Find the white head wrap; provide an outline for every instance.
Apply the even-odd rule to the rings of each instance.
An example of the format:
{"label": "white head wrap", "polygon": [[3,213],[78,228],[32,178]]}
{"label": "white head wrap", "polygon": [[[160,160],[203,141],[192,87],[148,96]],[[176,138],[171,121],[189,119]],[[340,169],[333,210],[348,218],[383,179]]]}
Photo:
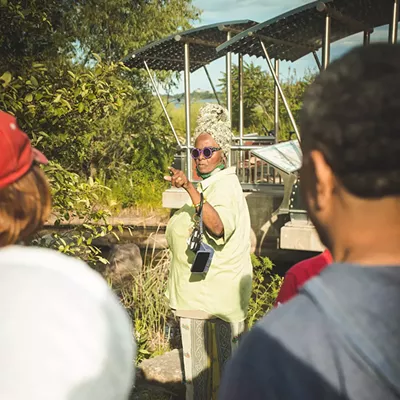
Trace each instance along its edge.
{"label": "white head wrap", "polygon": [[217,104],[208,103],[200,109],[193,138],[196,140],[198,136],[204,133],[209,133],[221,148],[226,157],[228,155],[231,147],[232,134],[231,127],[231,123],[227,109]]}

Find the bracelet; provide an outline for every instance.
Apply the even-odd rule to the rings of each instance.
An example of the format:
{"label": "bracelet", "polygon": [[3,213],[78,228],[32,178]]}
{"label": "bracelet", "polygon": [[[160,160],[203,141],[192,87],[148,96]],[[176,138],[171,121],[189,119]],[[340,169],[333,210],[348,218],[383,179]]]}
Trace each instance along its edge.
{"label": "bracelet", "polygon": [[[197,204],[194,204],[193,207],[197,209],[199,206],[200,208],[201,202]],[[204,197],[203,202],[203,206],[206,202],[207,204],[207,201]]]}

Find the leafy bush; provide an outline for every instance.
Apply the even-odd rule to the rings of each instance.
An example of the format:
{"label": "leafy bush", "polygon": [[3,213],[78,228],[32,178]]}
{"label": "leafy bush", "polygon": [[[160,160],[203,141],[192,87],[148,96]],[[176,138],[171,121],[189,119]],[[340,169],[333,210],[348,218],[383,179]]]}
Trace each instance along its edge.
{"label": "leafy bush", "polygon": [[[81,176],[96,178],[104,174],[107,185],[111,180],[115,189],[120,179],[122,186],[137,171],[147,172],[147,181],[156,180],[160,182],[167,165],[172,161],[174,141],[161,113],[154,114],[153,102],[154,98],[146,72],[142,70],[130,70],[118,61],[133,51],[152,41],[182,29],[189,29],[192,20],[198,20],[199,11],[190,0],[173,0],[165,2],[133,2],[129,0],[90,0],[82,2],[44,0],[16,1],[0,1],[0,8],[3,22],[0,27],[0,108],[17,116],[20,125],[32,138],[36,146],[64,168]],[[157,80],[166,87],[173,86],[173,73],[157,73]],[[128,176],[126,180],[121,174]]]}
{"label": "leafy bush", "polygon": [[250,301],[247,320],[249,328],[253,326],[255,322],[264,316],[267,312],[273,308],[275,300],[278,294],[281,285],[283,281],[283,278],[273,272],[273,265],[270,259],[266,257],[258,257],[252,254],[253,273],[252,294]]}
{"label": "leafy bush", "polygon": [[0,108],[17,116],[20,126],[31,135],[34,143],[37,147],[45,152],[49,159],[57,160],[59,164],[71,171],[89,176],[93,165],[99,158],[103,150],[102,143],[107,140],[103,130],[104,120],[116,113],[124,105],[124,100],[134,92],[133,88],[118,78],[118,73],[125,68],[120,64],[103,65],[99,59],[95,68],[86,69],[66,63],[55,64],[50,67],[39,63],[33,63],[28,76],[13,76],[7,70],[0,78],[3,88],[0,94]]}
{"label": "leafy bush", "polygon": [[100,207],[98,199],[111,189],[101,185],[89,178],[88,180],[82,178],[78,175],[67,171],[57,164],[51,162],[44,169],[51,186],[53,202],[51,222],[57,227],[63,224],[70,224],[67,229],[63,229],[61,233],[52,233],[43,237],[36,236],[33,240],[32,244],[55,249],[63,253],[77,257],[84,260],[94,267],[99,263],[108,264],[107,260],[103,257],[99,248],[93,245],[93,240],[112,233],[112,227],[106,223],[106,218],[110,215],[109,211]]}

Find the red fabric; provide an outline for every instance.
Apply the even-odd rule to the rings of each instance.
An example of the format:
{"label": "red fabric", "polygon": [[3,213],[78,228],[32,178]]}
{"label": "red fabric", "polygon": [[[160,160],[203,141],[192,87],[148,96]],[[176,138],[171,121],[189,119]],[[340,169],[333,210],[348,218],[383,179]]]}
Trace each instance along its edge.
{"label": "red fabric", "polygon": [[15,118],[11,115],[4,112],[0,111],[0,189],[16,181],[24,175],[30,168],[34,160],[45,165],[48,162],[45,156],[37,150],[33,148],[27,135],[19,129]]}
{"label": "red fabric", "polygon": [[296,264],[291,268],[290,268],[286,274],[279,293],[276,300],[275,306],[286,302],[296,295],[301,287],[308,280],[318,274],[327,266],[332,262],[332,257],[329,251],[325,250],[324,252],[317,256],[307,259]]}

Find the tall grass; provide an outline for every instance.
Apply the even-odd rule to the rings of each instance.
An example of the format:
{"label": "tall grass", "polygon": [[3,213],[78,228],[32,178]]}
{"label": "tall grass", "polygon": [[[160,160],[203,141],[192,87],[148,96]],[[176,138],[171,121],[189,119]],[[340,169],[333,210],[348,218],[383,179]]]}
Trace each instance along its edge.
{"label": "tall grass", "polygon": [[125,209],[135,207],[143,214],[147,214],[156,211],[161,213],[162,205],[162,194],[168,187],[168,183],[159,177],[153,177],[141,171],[138,171],[129,175],[122,174],[117,178],[110,180],[106,180],[103,173],[99,175],[98,182],[110,188],[110,191],[104,193],[103,197],[99,201],[103,204],[109,207],[112,213],[118,213]]}
{"label": "tall grass", "polygon": [[[169,307],[167,299],[165,295],[170,264],[169,250],[158,250],[154,246],[145,250],[143,269],[139,275],[118,287],[114,288],[119,295],[123,305],[133,318],[138,349],[137,363],[139,364],[143,359],[163,354],[171,349],[170,339],[166,333],[166,328],[174,318]],[[283,279],[273,272],[273,263],[266,257],[260,258],[252,255],[252,260],[254,272],[252,291],[247,320],[249,327],[253,326],[256,321],[272,308]]]}
{"label": "tall grass", "polygon": [[121,286],[117,291],[121,299],[123,306],[128,310],[134,322],[135,332],[138,349],[137,363],[139,364],[143,359],[162,354],[170,350],[170,344],[166,332],[167,321],[171,318],[171,313],[165,293],[166,292],[169,267],[169,250],[157,250],[154,245],[151,249],[148,247],[145,252],[142,272],[132,280]]}

